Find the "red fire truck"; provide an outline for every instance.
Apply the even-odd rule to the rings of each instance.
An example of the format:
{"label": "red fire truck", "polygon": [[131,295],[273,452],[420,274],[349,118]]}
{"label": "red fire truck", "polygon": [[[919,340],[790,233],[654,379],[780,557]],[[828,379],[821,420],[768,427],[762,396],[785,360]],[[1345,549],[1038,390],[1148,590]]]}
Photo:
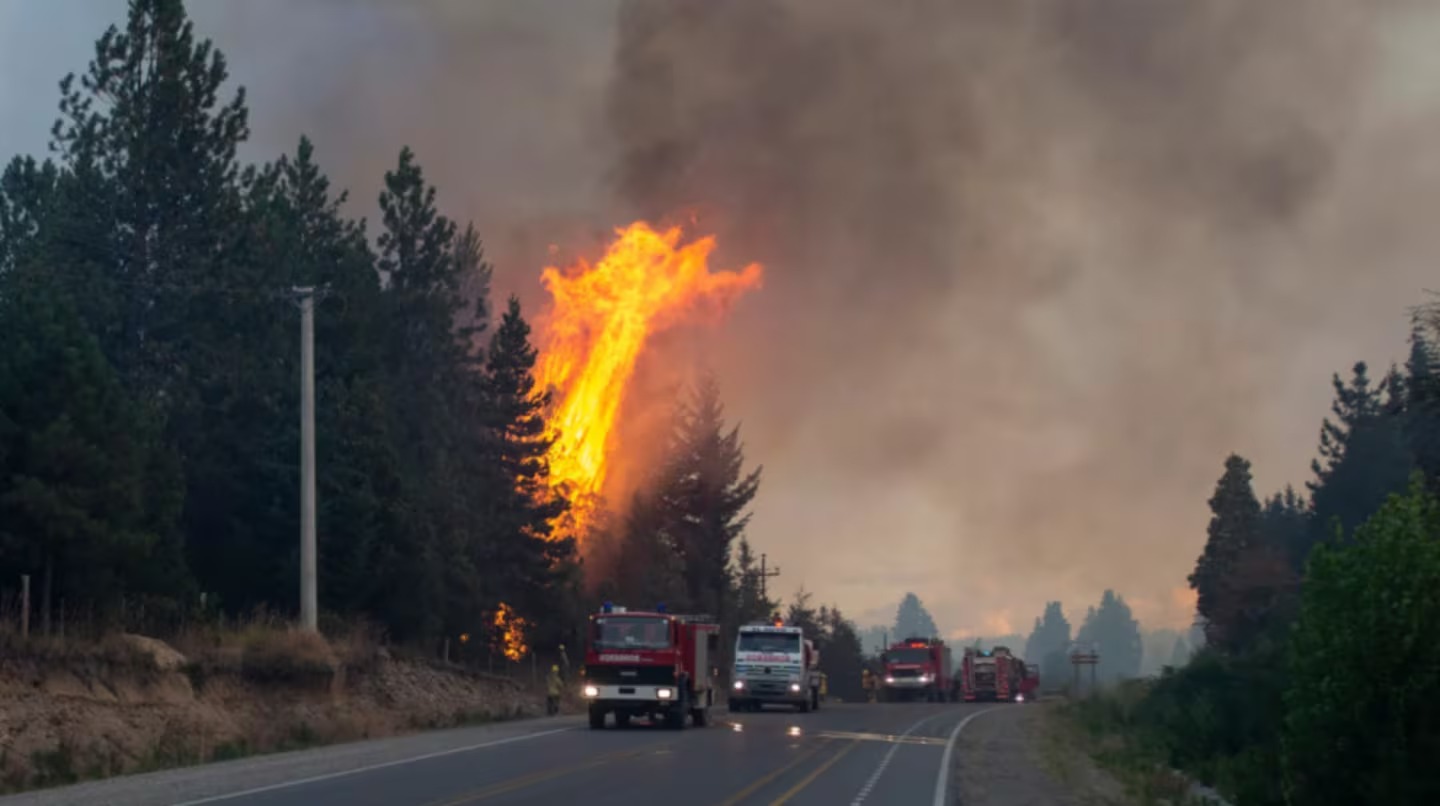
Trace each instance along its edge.
{"label": "red fire truck", "polygon": [[662,719],[667,728],[684,729],[687,714],[697,727],[706,725],[715,698],[713,658],[718,657],[719,627],[711,617],[668,614],[661,605],[654,611],[631,611],[605,603],[600,613],[591,615],[586,646],[583,693],[589,707],[590,728],[603,729],[607,714],[614,714],[616,727],[626,727],[633,716],[645,716],[653,722]]}
{"label": "red fire truck", "polygon": [[1039,698],[1040,673],[1038,664],[1025,664],[1025,675],[1020,685],[1020,691],[1016,698],[1016,702],[1033,701]]}
{"label": "red fire truck", "polygon": [[1023,696],[1023,684],[1027,677],[1026,664],[1019,658],[1015,657],[1008,647],[997,646],[990,650],[981,650],[971,647],[964,649],[960,672],[960,689],[962,699],[967,702],[987,700],[1000,701],[1011,701]]}
{"label": "red fire truck", "polygon": [[939,639],[909,638],[892,645],[882,656],[884,671],[882,694],[886,701],[921,699],[932,702],[947,701],[953,697],[952,661],[950,649]]}

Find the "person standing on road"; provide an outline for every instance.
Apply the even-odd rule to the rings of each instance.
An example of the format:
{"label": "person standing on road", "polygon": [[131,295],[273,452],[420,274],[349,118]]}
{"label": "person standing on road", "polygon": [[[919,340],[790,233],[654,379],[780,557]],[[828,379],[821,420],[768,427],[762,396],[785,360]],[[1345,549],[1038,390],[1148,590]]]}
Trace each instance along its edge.
{"label": "person standing on road", "polygon": [[547,715],[553,716],[558,714],[560,697],[563,691],[563,680],[560,673],[560,665],[552,665],[547,681],[547,690],[546,707]]}
{"label": "person standing on road", "polygon": [[868,667],[862,670],[862,686],[865,692],[867,702],[871,703],[875,703],[875,683],[874,676]]}

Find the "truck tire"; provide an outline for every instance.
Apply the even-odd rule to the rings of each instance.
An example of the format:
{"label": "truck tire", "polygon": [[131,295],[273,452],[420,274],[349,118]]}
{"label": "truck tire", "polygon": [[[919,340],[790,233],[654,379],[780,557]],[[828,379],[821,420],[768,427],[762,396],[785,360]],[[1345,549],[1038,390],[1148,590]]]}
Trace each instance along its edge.
{"label": "truck tire", "polygon": [[814,689],[812,692],[812,710],[818,711],[820,708],[820,704],[821,700],[818,689]]}
{"label": "truck tire", "polygon": [[605,710],[599,706],[593,705],[589,709],[589,725],[591,729],[603,729],[605,726]]}
{"label": "truck tire", "polygon": [[811,709],[811,703],[810,699],[807,695],[797,706],[797,710],[801,713],[809,713]]}
{"label": "truck tire", "polygon": [[709,708],[696,708],[691,711],[692,722],[695,727],[700,728],[706,727],[708,723]]}
{"label": "truck tire", "polygon": [[625,729],[629,727],[631,715],[628,713],[616,711],[615,716],[615,721],[617,729]]}

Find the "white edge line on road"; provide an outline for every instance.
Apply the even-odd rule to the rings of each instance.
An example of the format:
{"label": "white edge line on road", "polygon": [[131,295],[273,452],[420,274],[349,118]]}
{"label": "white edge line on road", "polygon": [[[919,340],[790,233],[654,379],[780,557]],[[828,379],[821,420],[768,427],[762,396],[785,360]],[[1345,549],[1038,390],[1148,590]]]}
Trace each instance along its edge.
{"label": "white edge line on road", "polygon": [[345,770],[219,795],[173,804],[173,806],[196,806],[244,797],[372,771],[501,745],[510,744],[573,730],[575,728],[559,728],[550,730],[499,739],[392,761]]}
{"label": "white edge line on road", "polygon": [[1014,706],[993,706],[970,714],[960,721],[951,733],[944,750],[937,778],[934,797],[932,806],[950,806],[947,802],[948,786],[951,762],[953,751],[960,733],[972,720],[981,715],[1007,707]]}
{"label": "white edge line on road", "polygon": [[[900,747],[901,742],[894,742],[891,747],[873,773],[867,780],[852,801],[850,806],[861,806],[886,770]],[[947,714],[943,711],[920,719],[901,734],[899,738],[908,737],[926,723]]]}

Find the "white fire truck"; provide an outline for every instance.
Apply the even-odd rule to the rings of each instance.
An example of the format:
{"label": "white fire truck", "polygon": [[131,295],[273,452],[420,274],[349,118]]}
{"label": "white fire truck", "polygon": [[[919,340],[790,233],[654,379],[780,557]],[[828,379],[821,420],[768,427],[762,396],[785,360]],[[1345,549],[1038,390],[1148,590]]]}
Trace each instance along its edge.
{"label": "white fire truck", "polygon": [[737,636],[729,704],[732,711],[759,710],[767,703],[791,705],[802,712],[819,709],[821,680],[818,664],[819,655],[812,642],[804,636],[802,628],[784,625],[779,619],[773,625],[753,624],[740,627]]}

